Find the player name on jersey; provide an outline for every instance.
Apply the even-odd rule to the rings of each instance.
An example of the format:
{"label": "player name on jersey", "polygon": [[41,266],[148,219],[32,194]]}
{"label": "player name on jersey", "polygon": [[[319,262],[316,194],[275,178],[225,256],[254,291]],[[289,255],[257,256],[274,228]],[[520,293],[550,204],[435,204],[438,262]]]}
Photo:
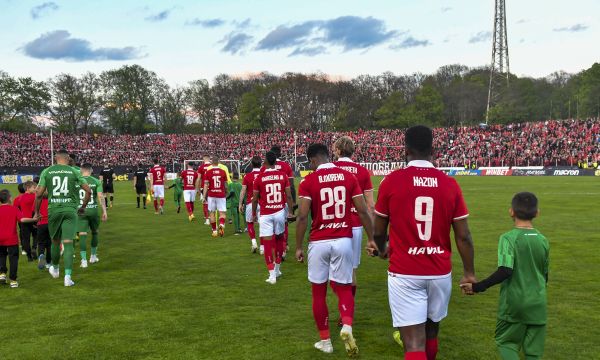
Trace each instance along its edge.
{"label": "player name on jersey", "polygon": [[320,175],[318,176],[319,182],[320,183],[328,182],[343,181],[345,180],[344,176],[345,175],[340,173],[338,174],[332,174]]}
{"label": "player name on jersey", "polygon": [[285,176],[283,175],[272,175],[268,176],[264,176],[261,178],[263,182],[264,181],[273,181],[284,180],[285,178]]}
{"label": "player name on jersey", "polygon": [[414,178],[413,176],[413,186],[420,187],[438,187],[438,182],[437,178],[431,177],[419,177],[415,176]]}

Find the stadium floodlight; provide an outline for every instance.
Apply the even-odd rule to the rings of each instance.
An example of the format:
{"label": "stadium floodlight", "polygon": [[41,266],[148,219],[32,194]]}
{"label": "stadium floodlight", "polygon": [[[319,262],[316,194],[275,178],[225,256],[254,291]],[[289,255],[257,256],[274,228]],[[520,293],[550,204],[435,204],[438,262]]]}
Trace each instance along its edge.
{"label": "stadium floodlight", "polygon": [[505,0],[495,0],[494,28],[493,35],[492,57],[490,69],[490,76],[486,114],[486,119],[485,123],[488,124],[490,107],[496,103],[499,97],[504,81],[507,89],[509,85],[510,70],[506,18],[506,13]]}

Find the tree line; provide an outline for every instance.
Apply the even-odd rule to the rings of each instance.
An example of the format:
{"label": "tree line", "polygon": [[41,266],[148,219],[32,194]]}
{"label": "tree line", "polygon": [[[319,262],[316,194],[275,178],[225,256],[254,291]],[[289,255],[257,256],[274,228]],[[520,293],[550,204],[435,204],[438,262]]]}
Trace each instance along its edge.
{"label": "tree line", "polygon": [[[362,75],[350,80],[332,80],[325,74],[286,73],[280,76],[265,73],[243,78],[220,74],[210,83],[206,80],[194,80],[183,86],[171,87],[155,73],[138,65],[129,65],[99,74],[89,73],[79,76],[60,74],[46,81],[36,81],[28,77],[15,78],[0,70],[0,131],[40,131],[40,118],[49,119],[52,127],[61,132],[86,133],[144,134],[153,132],[172,133],[252,132],[278,128],[345,131],[357,129],[404,128],[419,123],[437,127],[479,124],[485,119],[490,69],[453,65],[443,66],[433,74],[396,75],[388,72],[376,76]],[[509,85],[499,89],[498,101],[490,109],[489,118],[491,123],[502,123],[571,118],[600,117],[600,64],[596,63],[591,67],[575,75],[559,71],[544,78],[519,77],[510,73]]]}

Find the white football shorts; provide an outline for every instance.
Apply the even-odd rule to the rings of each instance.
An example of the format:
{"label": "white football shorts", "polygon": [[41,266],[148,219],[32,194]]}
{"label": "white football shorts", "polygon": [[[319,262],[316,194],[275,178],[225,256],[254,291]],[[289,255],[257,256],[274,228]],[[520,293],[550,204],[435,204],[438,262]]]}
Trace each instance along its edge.
{"label": "white football shorts", "polygon": [[164,185],[154,185],[153,188],[153,193],[154,198],[164,198]]}
{"label": "white football shorts", "polygon": [[196,190],[184,190],[183,192],[184,202],[194,202],[196,197]]}
{"label": "white football shorts", "polygon": [[259,237],[270,237],[274,235],[278,235],[283,234],[285,229],[286,217],[286,213],[284,208],[276,213],[267,215],[261,215],[259,218]]}
{"label": "white football shorts", "polygon": [[353,251],[351,238],[341,238],[337,239],[313,241],[309,242],[308,249],[308,278],[311,283],[320,284],[324,283],[330,280],[340,284],[351,284],[353,279],[353,270],[352,261]]}
{"label": "white football shorts", "polygon": [[362,249],[363,227],[356,227],[352,229],[353,235],[352,241],[353,253],[352,261],[354,270],[359,267],[361,258]]}
{"label": "white football shorts", "polygon": [[[254,220],[252,214],[252,205],[251,203],[246,205],[245,214],[247,223],[251,223],[255,221]],[[257,205],[257,218],[260,219],[260,207],[261,206]]]}
{"label": "white football shorts", "polygon": [[226,212],[227,210],[226,202],[226,198],[217,198],[208,196],[207,199],[208,207],[208,211],[210,212],[217,211],[222,212]]}
{"label": "white football shorts", "polygon": [[441,278],[431,279],[424,279],[400,277],[396,274],[388,273],[388,291],[389,301],[394,327],[402,327],[421,324],[426,322],[429,319],[434,322],[439,322],[447,316],[448,306],[451,294],[452,286],[452,279],[451,274]]}

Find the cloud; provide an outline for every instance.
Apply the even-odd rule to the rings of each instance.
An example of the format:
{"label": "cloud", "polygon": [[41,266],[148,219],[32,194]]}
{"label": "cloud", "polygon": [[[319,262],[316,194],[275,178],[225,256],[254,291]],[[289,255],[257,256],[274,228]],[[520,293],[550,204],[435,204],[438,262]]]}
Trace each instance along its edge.
{"label": "cloud", "polygon": [[155,22],[160,22],[166,20],[170,15],[173,9],[172,8],[170,9],[166,9],[162,11],[155,14],[150,15],[146,17],[145,18],[146,21]]}
{"label": "cloud", "polygon": [[223,52],[227,52],[233,55],[240,53],[242,53],[245,48],[247,48],[253,39],[253,37],[249,35],[244,33],[240,33],[232,32],[224,37],[219,43],[223,43],[225,44],[221,50]]}
{"label": "cloud", "polygon": [[235,20],[231,22],[236,28],[240,29],[244,29],[250,27],[251,23],[251,19],[249,18],[244,19],[246,20],[240,21]]}
{"label": "cloud", "polygon": [[196,18],[186,22],[186,25],[196,26],[200,26],[206,28],[214,28],[219,27],[225,24],[225,20],[219,18],[209,19],[202,19]]}
{"label": "cloud", "polygon": [[289,27],[287,26],[281,25],[267,34],[262,40],[260,40],[256,48],[259,50],[276,50],[295,46],[304,43],[311,34],[320,23],[317,21],[310,21]]}
{"label": "cloud", "polygon": [[553,29],[553,31],[558,32],[579,32],[584,31],[588,29],[588,26],[584,24],[579,23],[569,27],[565,27],[557,28]]}
{"label": "cloud", "polygon": [[27,56],[38,59],[48,59],[74,61],[78,62],[83,61],[128,60],[142,57],[139,49],[134,47],[112,48],[93,48],[88,40],[76,38],[72,38],[70,33],[65,30],[57,30],[43,34],[36,39],[24,45],[21,49]]}
{"label": "cloud", "polygon": [[326,47],[322,46],[316,46],[314,47],[302,47],[296,48],[293,52],[289,54],[289,57],[302,55],[311,57],[322,54],[327,53],[327,51]]}
{"label": "cloud", "polygon": [[482,31],[474,35],[469,39],[469,43],[473,44],[483,42],[490,40],[492,36],[492,32],[488,31]]}
{"label": "cloud", "polygon": [[46,2],[32,8],[30,11],[30,14],[33,19],[38,19],[43,16],[49,13],[50,12],[55,11],[59,9],[59,7],[56,3],[52,2]]}
{"label": "cloud", "polygon": [[396,50],[411,48],[418,47],[426,47],[431,45],[431,42],[428,40],[418,40],[411,36],[410,36],[406,38],[401,42],[401,43],[393,45],[390,46],[391,49]]}
{"label": "cloud", "polygon": [[443,7],[442,9],[441,7],[441,12],[444,13],[448,12],[454,9],[451,7]]}
{"label": "cloud", "polygon": [[399,35],[397,31],[387,31],[384,21],[371,17],[343,16],[334,19],[326,20],[313,20],[290,26],[286,25],[280,25],[265,36],[258,42],[256,49],[268,51],[290,48],[296,48],[289,56],[300,55],[308,55],[313,56],[319,53],[327,46],[339,46],[345,51],[370,48],[386,42]]}

